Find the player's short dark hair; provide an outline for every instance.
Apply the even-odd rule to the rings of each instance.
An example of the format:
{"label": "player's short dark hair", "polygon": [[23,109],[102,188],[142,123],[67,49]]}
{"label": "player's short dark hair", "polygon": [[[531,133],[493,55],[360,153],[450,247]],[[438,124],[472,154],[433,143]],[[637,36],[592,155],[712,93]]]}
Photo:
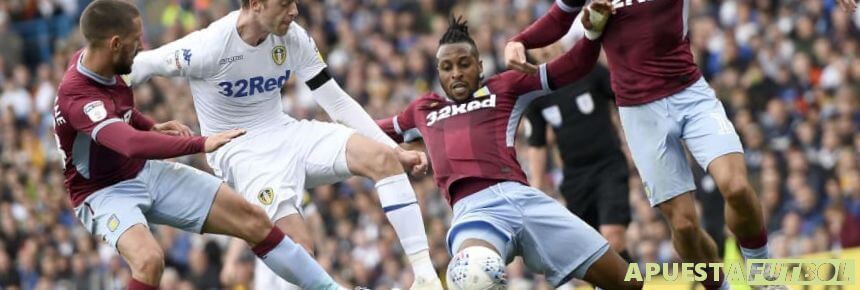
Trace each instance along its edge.
{"label": "player's short dark hair", "polygon": [[135,29],[133,20],[141,15],[138,10],[134,5],[127,2],[119,0],[96,0],[89,4],[82,13],[80,21],[80,28],[83,35],[90,44],[118,35],[126,35],[131,33]]}
{"label": "player's short dark hair", "polygon": [[446,44],[450,44],[463,42],[467,43],[471,45],[473,49],[473,53],[477,54],[478,50],[474,40],[470,36],[468,29],[467,21],[463,20],[462,16],[456,18],[452,16],[449,22],[449,27],[442,37],[439,41],[439,46]]}

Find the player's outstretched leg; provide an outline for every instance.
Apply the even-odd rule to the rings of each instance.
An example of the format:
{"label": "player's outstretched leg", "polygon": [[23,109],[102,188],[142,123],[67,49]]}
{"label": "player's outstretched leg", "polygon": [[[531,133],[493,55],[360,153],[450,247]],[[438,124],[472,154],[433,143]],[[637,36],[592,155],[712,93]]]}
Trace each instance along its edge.
{"label": "player's outstretched leg", "polygon": [[414,190],[411,185],[395,150],[383,144],[358,134],[353,134],[347,142],[346,155],[348,168],[351,173],[367,177],[374,180],[381,205],[388,219],[398,236],[405,253],[407,254],[415,275],[415,281],[412,288],[431,289],[443,289],[430,258],[427,239],[424,225]]}
{"label": "player's outstretched leg", "polygon": [[748,182],[745,161],[741,153],[731,153],[717,158],[710,163],[708,170],[713,177],[719,189],[726,201],[725,213],[726,223],[729,228],[738,239],[744,259],[768,259],[767,242],[767,233],[764,226],[762,206],[753,189]]}
{"label": "player's outstretched leg", "polygon": [[282,231],[275,227],[261,208],[251,204],[237,194],[228,186],[222,184],[219,188],[212,206],[203,228],[203,232],[209,233],[230,235],[243,239],[251,246],[254,253],[263,260],[266,265],[281,277],[290,282],[300,286],[304,289],[339,289],[338,285],[303,248],[284,235]]}
{"label": "player's outstretched leg", "polygon": [[164,255],[163,251],[147,227],[142,224],[137,224],[132,226],[121,235],[117,243],[117,250],[130,266],[132,276],[128,283],[127,290],[153,290],[158,289],[162,273],[164,269]]}
{"label": "player's outstretched leg", "polygon": [[615,289],[643,289],[643,282],[634,280],[629,281],[625,281],[625,274],[628,268],[628,263],[622,259],[620,255],[614,251],[606,251],[598,260],[594,262],[588,270],[583,278],[587,281],[600,288],[608,290]]}
{"label": "player's outstretched leg", "polygon": [[[707,263],[713,263],[720,262],[715,242],[704,230],[701,226],[697,215],[693,196],[692,192],[686,192],[658,205],[659,208],[669,222],[672,234],[673,245],[684,262]],[[723,283],[723,277],[709,277],[714,274],[710,274],[705,281],[702,282],[706,289],[719,289]]]}

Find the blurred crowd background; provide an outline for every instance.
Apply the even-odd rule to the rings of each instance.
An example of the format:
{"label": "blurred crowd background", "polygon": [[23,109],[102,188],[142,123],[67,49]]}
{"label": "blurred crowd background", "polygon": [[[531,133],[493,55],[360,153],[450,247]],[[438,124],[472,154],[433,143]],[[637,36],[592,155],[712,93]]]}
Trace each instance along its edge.
{"label": "blurred crowd background", "polygon": [[[860,245],[860,134],[856,133],[860,126],[860,16],[843,13],[832,0],[690,0],[690,36],[697,63],[722,100],[745,146],[749,176],[764,206],[773,256],[788,257],[831,251]],[[61,162],[52,128],[53,100],[71,55],[84,45],[76,21],[88,0],[1,0],[0,5],[0,289],[123,289],[129,272],[115,251],[87,234],[76,219],[63,186]],[[546,0],[301,0],[299,22],[312,34],[338,82],[376,118],[392,115],[422,93],[439,88],[433,60],[437,43],[452,13],[465,15],[480,52],[486,76],[502,70],[504,42],[545,12],[552,2]],[[305,201],[315,235],[317,260],[340,280],[377,289],[409,286],[412,278],[395,236],[380,208],[371,182],[358,178],[308,191]],[[169,261],[160,289],[251,289],[253,255],[245,255],[239,268],[240,283],[224,286],[218,278],[226,238],[194,235],[164,227],[153,227]],[[145,48],[149,49],[181,37],[238,8],[238,0],[136,0],[145,22]],[[630,200],[634,218],[627,233],[628,250],[638,262],[675,261],[667,226],[658,212],[648,205],[635,169],[630,179]],[[156,79],[135,89],[137,106],[158,121],[177,120],[198,129],[189,88],[183,80]],[[448,261],[444,238],[451,214],[430,177],[413,178],[426,220],[433,261],[443,274]],[[722,246],[726,244],[722,200],[709,176],[697,169],[699,208],[706,226]],[[291,81],[282,94],[288,113],[299,118],[327,119],[304,86]],[[541,277],[529,274],[517,263],[508,270],[513,288],[549,288]],[[559,166],[552,164],[547,176],[535,177],[555,181],[542,190],[558,198]],[[202,155],[177,159],[208,171]]]}

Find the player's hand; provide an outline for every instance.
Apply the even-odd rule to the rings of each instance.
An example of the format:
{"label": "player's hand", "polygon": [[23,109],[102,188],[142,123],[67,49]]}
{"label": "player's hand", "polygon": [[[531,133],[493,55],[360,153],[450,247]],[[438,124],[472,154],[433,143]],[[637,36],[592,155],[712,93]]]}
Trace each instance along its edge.
{"label": "player's hand", "polygon": [[615,13],[614,5],[607,0],[594,0],[587,9],[584,9],[581,19],[582,24],[585,29],[598,33],[602,33],[604,27],[610,15]]}
{"label": "player's hand", "polygon": [[158,132],[168,135],[177,136],[192,136],[193,134],[192,130],[188,127],[174,120],[166,122],[157,124],[153,126],[152,130]]}
{"label": "player's hand", "polygon": [[524,46],[521,42],[512,41],[507,43],[504,51],[506,67],[510,69],[522,72],[528,74],[532,75],[538,72],[538,67],[533,64],[527,62],[526,57],[526,50]]}
{"label": "player's hand", "polygon": [[856,0],[837,0],[841,8],[845,11],[849,13],[853,13],[856,11],[857,5]]}
{"label": "player's hand", "polygon": [[427,173],[428,165],[426,154],[424,152],[411,150],[406,150],[398,147],[396,150],[397,152],[398,159],[402,165],[405,169],[410,170],[413,176],[419,176],[423,175]]}
{"label": "player's hand", "polygon": [[210,153],[214,151],[233,140],[235,138],[243,135],[247,132],[242,129],[233,129],[218,133],[208,137],[205,142],[205,152]]}

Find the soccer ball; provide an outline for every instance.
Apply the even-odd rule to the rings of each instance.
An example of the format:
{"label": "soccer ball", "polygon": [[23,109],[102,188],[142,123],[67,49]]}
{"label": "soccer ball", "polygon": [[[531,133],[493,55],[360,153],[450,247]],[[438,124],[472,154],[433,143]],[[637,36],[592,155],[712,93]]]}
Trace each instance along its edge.
{"label": "soccer ball", "polygon": [[506,288],[505,271],[506,266],[501,257],[493,251],[485,247],[473,246],[465,249],[456,254],[451,261],[448,266],[446,278],[449,290],[493,290]]}

